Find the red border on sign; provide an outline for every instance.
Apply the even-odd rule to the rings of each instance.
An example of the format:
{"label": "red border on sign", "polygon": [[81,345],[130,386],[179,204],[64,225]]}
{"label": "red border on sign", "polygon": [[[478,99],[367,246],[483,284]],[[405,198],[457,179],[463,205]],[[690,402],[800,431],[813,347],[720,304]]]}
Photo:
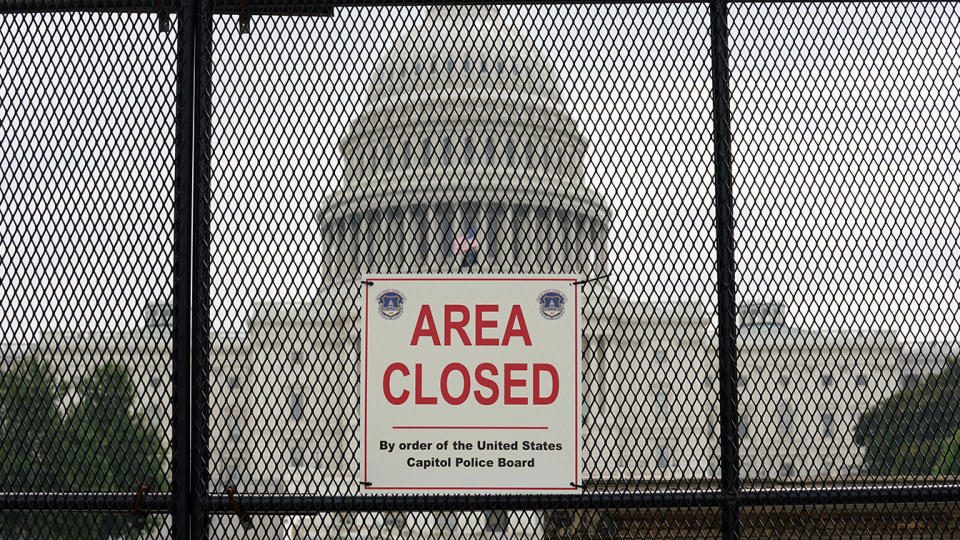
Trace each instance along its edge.
{"label": "red border on sign", "polygon": [[[575,279],[523,278],[386,278],[387,281],[525,281],[566,282],[574,284],[574,316],[575,320],[574,345],[575,427],[574,450],[575,448],[574,478],[572,483],[579,484],[579,416],[579,377],[580,373],[579,358],[580,353],[578,340],[579,326],[578,286]],[[471,491],[493,490],[504,491],[573,491],[581,489],[574,486],[564,487],[390,487],[364,485],[363,490],[448,490]],[[368,483],[367,472],[367,450],[368,442],[367,423],[368,369],[368,345],[369,287],[364,287],[365,291],[364,320],[364,352],[363,356],[364,372],[364,443],[363,453],[364,459],[363,474],[364,484]]]}
{"label": "red border on sign", "polygon": [[368,351],[368,323],[369,301],[369,287],[364,287],[365,291],[364,326],[364,476],[364,481],[367,482],[367,397],[368,365],[367,361]]}

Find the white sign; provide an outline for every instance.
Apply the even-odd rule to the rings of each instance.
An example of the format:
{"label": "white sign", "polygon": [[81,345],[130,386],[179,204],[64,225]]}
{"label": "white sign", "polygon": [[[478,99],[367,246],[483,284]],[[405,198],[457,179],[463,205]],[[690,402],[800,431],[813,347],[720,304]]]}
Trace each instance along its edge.
{"label": "white sign", "polygon": [[580,481],[580,350],[578,276],[564,275],[365,275],[362,292],[361,473],[365,493],[578,493]]}

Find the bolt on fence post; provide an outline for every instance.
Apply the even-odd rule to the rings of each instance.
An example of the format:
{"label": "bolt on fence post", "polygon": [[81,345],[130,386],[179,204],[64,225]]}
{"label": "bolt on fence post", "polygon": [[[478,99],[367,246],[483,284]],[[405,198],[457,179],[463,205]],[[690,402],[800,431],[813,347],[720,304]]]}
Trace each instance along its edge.
{"label": "bolt on fence post", "polygon": [[740,533],[738,401],[737,388],[737,336],[735,282],[735,254],[731,151],[728,29],[727,25],[728,7],[726,0],[711,0],[710,4],[715,182],[716,234],[718,313],[718,352],[720,421],[722,514],[722,536],[726,539],[738,538]]}
{"label": "bolt on fence post", "polygon": [[175,175],[174,197],[172,310],[173,316],[172,339],[172,468],[173,520],[172,535],[174,539],[190,539],[192,506],[191,495],[191,344],[191,321],[193,257],[192,246],[193,217],[194,83],[196,0],[182,0],[178,8],[177,17],[178,28],[176,62]]}

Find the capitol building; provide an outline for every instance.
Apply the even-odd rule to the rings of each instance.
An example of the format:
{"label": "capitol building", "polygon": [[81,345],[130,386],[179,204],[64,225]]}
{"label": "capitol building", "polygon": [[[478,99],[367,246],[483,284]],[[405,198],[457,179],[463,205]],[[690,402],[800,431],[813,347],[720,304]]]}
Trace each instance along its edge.
{"label": "capitol building", "polygon": [[[503,19],[497,7],[434,7],[384,54],[367,84],[368,101],[338,144],[344,172],[340,185],[319,204],[313,217],[322,224],[323,287],[314,302],[259,302],[248,312],[245,330],[234,336],[215,336],[211,360],[211,491],[234,485],[242,492],[360,495],[358,451],[360,276],[365,273],[581,273],[596,276],[617,271],[610,257],[612,206],[588,181],[586,161],[592,142],[566,104],[555,67],[533,42]],[[719,471],[715,308],[698,303],[634,302],[622,298],[607,279],[584,285],[582,377],[584,482],[590,490],[699,489],[715,486]],[[739,316],[742,477],[782,482],[835,478],[857,473],[861,462],[852,434],[859,415],[895,390],[902,357],[896,335],[883,331],[832,333],[789,326],[788,306],[761,300],[743,305]],[[356,538],[392,531],[394,537],[452,536],[542,538],[566,527],[537,512],[357,515],[358,523],[345,524],[346,516],[276,517],[288,538],[325,538],[339,526]],[[44,353],[58,360],[124,352],[108,339],[56,339],[58,350]],[[163,411],[169,381],[147,379],[135,381],[156,403],[145,404]],[[160,362],[169,350],[127,351]],[[473,238],[466,248],[457,244],[465,235]]]}
{"label": "capitol building", "polygon": [[[272,441],[317,447],[275,448],[275,455],[296,455],[296,466],[284,473],[291,492],[302,486],[333,494],[359,494],[357,416],[359,341],[358,281],[363,273],[587,273],[598,276],[615,270],[610,260],[612,215],[608,202],[592,188],[584,166],[591,142],[565,103],[554,65],[531,41],[503,19],[497,7],[433,7],[422,22],[398,38],[379,61],[367,87],[368,101],[338,144],[345,171],[340,187],[327,197],[314,217],[324,226],[324,290],[319,301],[310,305],[262,304],[252,313],[247,334],[262,343],[303,344],[304,350],[276,352],[273,358],[326,365],[324,380],[288,380],[285,394],[326,414],[322,419],[308,414],[279,427]],[[711,307],[695,303],[640,303],[623,301],[608,282],[600,281],[584,287],[582,378],[584,482],[591,489],[659,489],[715,485],[719,472],[715,326]],[[761,303],[744,305],[740,312],[741,422],[743,477],[782,480],[827,478],[855,474],[861,462],[852,435],[859,415],[895,388],[900,354],[896,336],[879,330],[840,336],[787,326],[784,305]],[[466,533],[540,539],[565,527],[532,512],[469,514],[399,515],[355,529],[357,535],[431,531],[439,538]],[[313,518],[293,518],[286,521],[291,538],[319,538],[329,524]],[[477,237],[467,250],[457,248],[457,239],[469,233]],[[274,371],[292,375],[307,371],[292,365]],[[337,425],[320,425],[332,417],[341,419]],[[355,389],[342,392],[344,382]]]}

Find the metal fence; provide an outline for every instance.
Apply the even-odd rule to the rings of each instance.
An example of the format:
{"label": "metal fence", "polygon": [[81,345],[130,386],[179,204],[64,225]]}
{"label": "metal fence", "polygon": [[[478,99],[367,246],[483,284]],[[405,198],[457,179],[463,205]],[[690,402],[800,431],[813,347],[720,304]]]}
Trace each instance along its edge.
{"label": "metal fence", "polygon": [[[953,536],[960,528],[959,278],[960,14],[957,3],[683,3],[454,5],[340,4],[230,0],[0,0],[3,300],[0,399],[0,538],[256,537],[261,538],[566,538],[810,536]],[[578,495],[361,495],[358,472],[360,275],[367,273],[575,273],[584,274],[582,483]]]}

